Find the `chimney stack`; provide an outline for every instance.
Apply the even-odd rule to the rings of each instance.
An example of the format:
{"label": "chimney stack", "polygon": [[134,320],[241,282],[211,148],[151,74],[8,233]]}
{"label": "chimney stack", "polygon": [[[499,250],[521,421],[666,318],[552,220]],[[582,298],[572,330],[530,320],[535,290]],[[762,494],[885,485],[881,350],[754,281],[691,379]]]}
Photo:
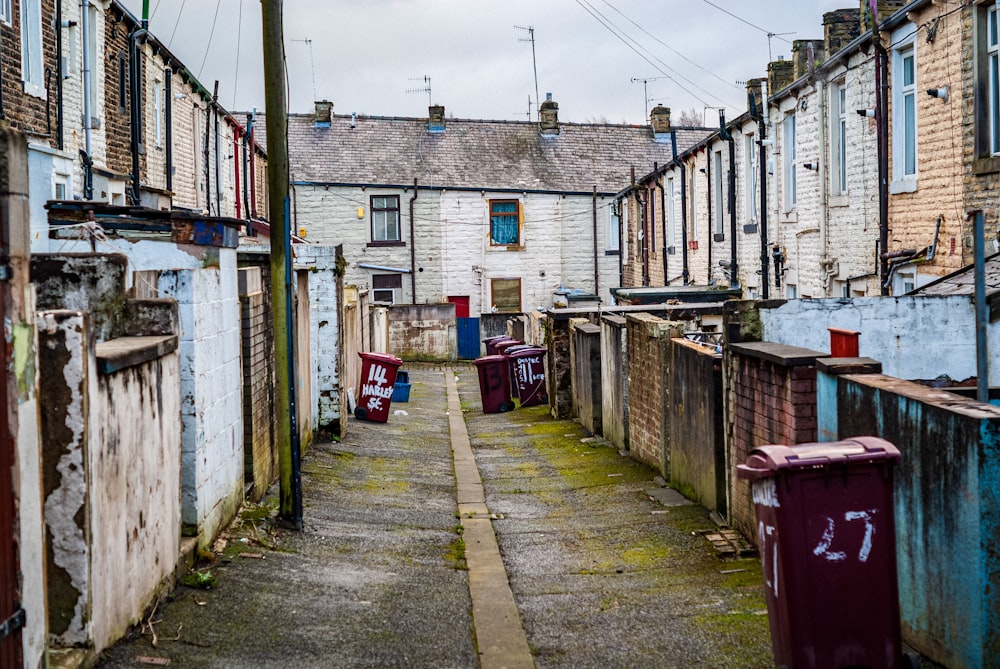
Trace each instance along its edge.
{"label": "chimney stack", "polygon": [[[878,22],[880,23],[907,4],[909,0],[877,0]],[[861,30],[863,32],[871,31],[872,27],[869,14],[869,4],[868,0],[860,0]]]}
{"label": "chimney stack", "polygon": [[552,100],[551,93],[546,93],[546,100],[539,106],[541,133],[544,135],[559,135],[560,129],[558,118],[558,104]]}
{"label": "chimney stack", "polygon": [[768,64],[768,89],[769,95],[773,95],[785,88],[794,81],[794,65],[792,61],[786,61],[780,58]]}
{"label": "chimney stack", "polygon": [[824,36],[824,47],[827,57],[834,54],[860,35],[861,27],[861,15],[858,9],[846,8],[831,11],[823,14]]}
{"label": "chimney stack", "polygon": [[445,107],[442,105],[431,105],[429,108],[428,131],[432,133],[443,133],[445,130]]}
{"label": "chimney stack", "polygon": [[333,103],[327,100],[315,101],[315,123],[316,127],[330,127],[332,119],[332,115]]}
{"label": "chimney stack", "polygon": [[657,105],[650,111],[650,123],[654,136],[654,140],[659,142],[666,141],[670,141],[671,124],[670,115],[670,109],[662,105]]}
{"label": "chimney stack", "polygon": [[[798,79],[810,73],[812,67],[820,63],[824,60],[824,40],[795,40],[792,45],[793,61],[793,81]],[[813,54],[810,60],[810,52]]]}
{"label": "chimney stack", "polygon": [[761,101],[761,84],[766,79],[762,77],[760,78],[754,78],[746,81],[747,104],[748,111],[752,119],[757,119],[759,115],[763,113],[766,106],[766,100]]}

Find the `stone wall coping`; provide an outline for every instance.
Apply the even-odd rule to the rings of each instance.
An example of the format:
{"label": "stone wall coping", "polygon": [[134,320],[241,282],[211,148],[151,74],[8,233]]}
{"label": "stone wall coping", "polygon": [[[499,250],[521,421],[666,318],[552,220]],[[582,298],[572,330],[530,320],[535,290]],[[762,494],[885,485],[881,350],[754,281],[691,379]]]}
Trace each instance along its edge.
{"label": "stone wall coping", "polygon": [[590,335],[600,335],[601,331],[601,327],[597,325],[590,323],[582,323],[574,326],[574,329],[585,334]]}
{"label": "stone wall coping", "polygon": [[699,315],[722,315],[725,311],[724,302],[722,303],[701,303],[623,306],[594,308],[571,308],[549,309],[544,312],[548,317],[554,320],[563,320],[594,315],[601,317],[607,314],[616,314],[624,316],[639,313],[666,314],[669,320],[687,320]]}
{"label": "stone wall coping", "polygon": [[104,375],[109,374],[159,358],[177,350],[178,338],[175,334],[166,336],[134,336],[117,338],[97,343],[95,347],[98,373]]}
{"label": "stone wall coping", "polygon": [[691,349],[699,354],[721,359],[721,353],[716,353],[715,349],[690,340],[685,337],[676,337],[671,340],[673,344]]}
{"label": "stone wall coping", "polygon": [[849,374],[867,374],[871,373],[878,374],[882,373],[882,363],[867,357],[848,357],[844,358],[821,358],[816,361],[817,370],[821,371],[828,375],[835,376]]}
{"label": "stone wall coping", "polygon": [[829,358],[829,353],[772,342],[750,342],[748,343],[732,343],[729,347],[733,352],[747,356],[766,360],[787,367],[816,365],[817,358]]}
{"label": "stone wall coping", "polygon": [[844,379],[865,386],[897,394],[910,399],[951,412],[976,419],[983,419],[1000,423],[1000,406],[980,402],[975,399],[941,389],[932,388],[915,382],[879,374],[844,375]]}
{"label": "stone wall coping", "polygon": [[626,324],[626,319],[622,316],[615,314],[611,314],[607,313],[602,315],[601,320],[613,326],[618,327],[624,327]]}

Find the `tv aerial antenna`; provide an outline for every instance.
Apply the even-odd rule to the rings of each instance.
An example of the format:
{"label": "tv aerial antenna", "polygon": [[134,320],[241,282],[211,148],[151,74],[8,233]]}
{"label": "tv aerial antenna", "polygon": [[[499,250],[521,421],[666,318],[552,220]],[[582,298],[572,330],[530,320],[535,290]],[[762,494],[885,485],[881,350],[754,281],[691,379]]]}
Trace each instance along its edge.
{"label": "tv aerial antenna", "polygon": [[[533,70],[534,76],[535,91],[536,95],[535,97],[536,103],[539,99],[540,101],[537,72],[537,65],[535,47],[534,26],[527,26],[527,27],[515,25],[514,28],[528,33],[528,38],[519,38],[518,42],[530,42],[532,51]],[[536,112],[540,113],[537,103],[536,105]]]}
{"label": "tv aerial antenna", "polygon": [[768,45],[769,57],[768,62],[773,62],[772,49],[772,39],[776,37],[781,38],[782,40],[787,42],[789,40],[784,40],[784,36],[792,35],[796,32],[791,32],[777,33],[768,31],[766,34],[768,39]]}
{"label": "tv aerial antenna", "polygon": [[312,79],[313,101],[318,100],[317,95],[314,61],[312,44],[312,40],[308,38],[301,39],[293,39],[289,41],[303,43],[308,46],[310,57],[310,66]]}
{"label": "tv aerial antenna", "polygon": [[428,106],[432,106],[431,87],[431,78],[427,75],[422,76],[424,77],[409,78],[409,81],[424,81],[425,87],[408,89],[404,92],[408,94],[413,94],[426,93],[428,96]]}
{"label": "tv aerial antenna", "polygon": [[670,78],[665,76],[660,76],[658,77],[645,77],[647,78],[634,77],[630,78],[632,83],[642,83],[643,85],[645,110],[645,118],[649,119],[649,113],[648,104],[650,100],[648,96],[648,83],[655,81]]}

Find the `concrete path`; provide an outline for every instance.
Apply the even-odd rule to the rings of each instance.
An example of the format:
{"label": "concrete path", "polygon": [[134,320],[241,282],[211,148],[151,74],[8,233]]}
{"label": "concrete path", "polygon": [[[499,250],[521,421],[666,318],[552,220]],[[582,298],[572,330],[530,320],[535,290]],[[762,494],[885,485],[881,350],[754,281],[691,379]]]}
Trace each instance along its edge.
{"label": "concrete path", "polygon": [[248,508],[202,567],[203,580],[215,582],[210,590],[181,586],[123,644],[105,652],[102,667],[141,667],[168,660],[172,667],[705,667],[752,669],[773,664],[757,560],[721,561],[700,532],[714,527],[703,509],[694,505],[665,506],[653,473],[598,440],[587,439],[577,423],[551,420],[542,406],[494,416],[481,414],[475,368],[440,369],[410,366],[411,402],[396,405],[387,425],[351,421],[344,443],[316,445],[304,456],[305,532],[278,531],[270,519],[273,503]]}

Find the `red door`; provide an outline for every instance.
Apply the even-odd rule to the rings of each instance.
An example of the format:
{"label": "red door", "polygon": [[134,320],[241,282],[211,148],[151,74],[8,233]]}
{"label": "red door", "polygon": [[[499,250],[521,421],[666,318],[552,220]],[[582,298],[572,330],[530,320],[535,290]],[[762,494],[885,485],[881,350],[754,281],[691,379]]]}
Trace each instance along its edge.
{"label": "red door", "polygon": [[456,318],[469,318],[470,302],[470,298],[467,296],[450,296],[446,299],[451,303],[455,304],[456,312]]}
{"label": "red door", "polygon": [[[7,384],[8,354],[3,346],[0,352],[0,667],[19,667],[23,666],[21,632],[24,622],[24,613],[20,606],[19,589],[18,538],[15,532],[16,499],[14,495],[13,474],[15,464],[14,445],[8,420],[8,389]],[[0,314],[6,314],[8,284],[0,283]]]}

